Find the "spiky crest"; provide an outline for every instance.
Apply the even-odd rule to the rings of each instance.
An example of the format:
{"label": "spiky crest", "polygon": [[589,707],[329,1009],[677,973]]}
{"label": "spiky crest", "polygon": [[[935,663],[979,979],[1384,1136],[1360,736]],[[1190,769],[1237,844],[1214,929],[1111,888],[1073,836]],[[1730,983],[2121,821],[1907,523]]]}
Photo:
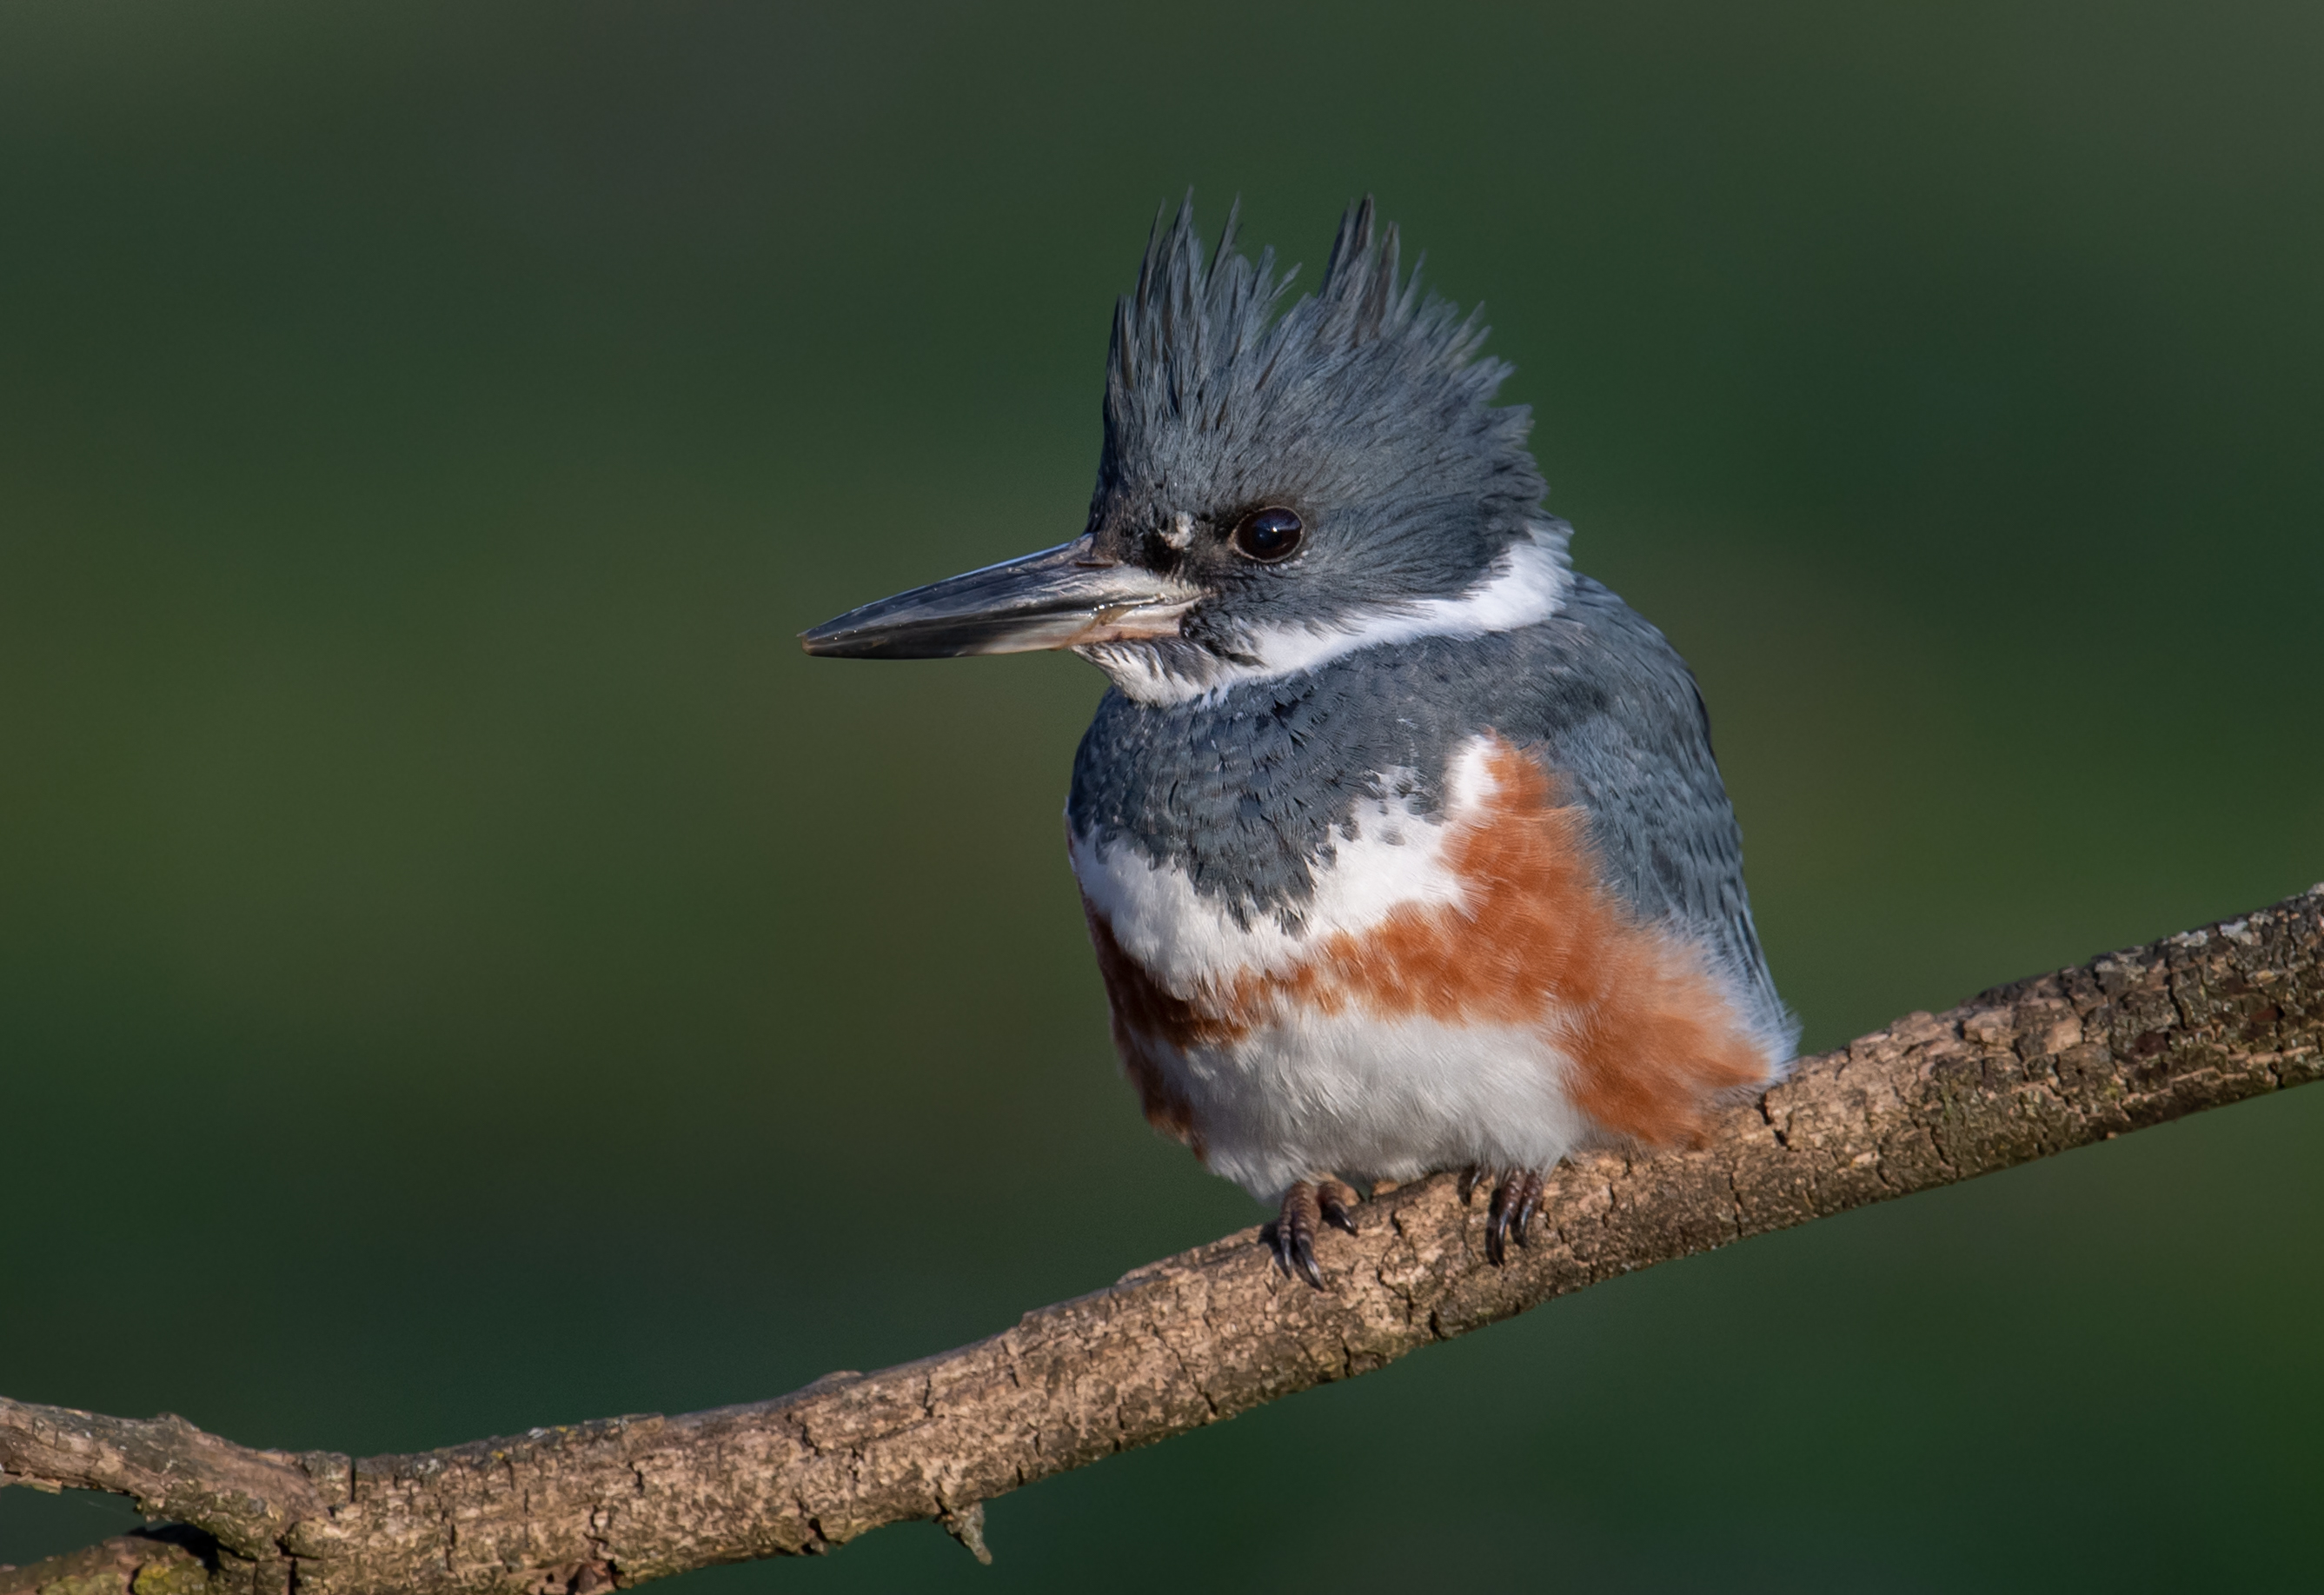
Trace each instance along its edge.
{"label": "spiky crest", "polygon": [[1235,433],[1247,447],[1310,434],[1327,423],[1347,437],[1376,436],[1408,424],[1465,433],[1493,455],[1523,456],[1527,420],[1526,410],[1488,408],[1510,367],[1479,355],[1488,331],[1478,317],[1423,291],[1420,270],[1401,273],[1398,229],[1376,226],[1374,201],[1368,196],[1343,214],[1317,292],[1282,309],[1297,268],[1277,272],[1274,250],[1262,249],[1254,262],[1238,251],[1239,200],[1206,263],[1189,193],[1172,219],[1167,207],[1157,212],[1133,290],[1117,303],[1109,355],[1099,495],[1141,475],[1183,475],[1185,434]]}

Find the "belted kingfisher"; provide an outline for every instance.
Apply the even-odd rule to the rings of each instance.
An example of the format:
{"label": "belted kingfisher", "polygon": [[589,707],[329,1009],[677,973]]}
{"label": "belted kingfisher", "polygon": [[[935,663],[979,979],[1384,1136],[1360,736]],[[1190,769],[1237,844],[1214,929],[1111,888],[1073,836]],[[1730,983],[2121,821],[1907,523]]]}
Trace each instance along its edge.
{"label": "belted kingfisher", "polygon": [[1353,1229],[1354,1187],[1453,1168],[1492,1185],[1485,1246],[1497,1264],[1538,1210],[1545,1170],[1585,1144],[1686,1144],[1715,1105],[1782,1076],[1797,1035],[1768,973],[1747,900],[1738,834],[1692,673],[1658,631],[1568,562],[1569,525],[1545,512],[1526,409],[1491,403],[1511,368],[1480,354],[1485,328],[1399,272],[1397,228],[1376,229],[1370,198],[1345,214],[1315,293],[1284,306],[1293,274],[1236,252],[1234,215],[1206,266],[1189,200],[1150,236],[1133,293],[1118,300],[1109,353],[1101,463],[1086,530],[1066,544],[864,605],[802,634],[813,655],[917,658],[1071,649],[1112,678],[1074,762],[1067,836],[1121,1062],[1151,1123],[1279,1212],[1271,1238],[1279,1265],[1319,1286],[1318,1225]]}

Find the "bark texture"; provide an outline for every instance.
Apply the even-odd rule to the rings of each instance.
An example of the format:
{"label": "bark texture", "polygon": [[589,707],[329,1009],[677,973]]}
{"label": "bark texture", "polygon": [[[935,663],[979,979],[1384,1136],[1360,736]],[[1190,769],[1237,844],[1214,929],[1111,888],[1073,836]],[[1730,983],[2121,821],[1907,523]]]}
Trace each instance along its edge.
{"label": "bark texture", "polygon": [[1107,1290],[1033,1312],[991,1340],[872,1374],[835,1373],[780,1399],[679,1416],[626,1416],[420,1453],[365,1458],[247,1450],[178,1419],[125,1420],[0,1399],[0,1483],[118,1491],[175,1526],[0,1575],[0,1593],[357,1592],[596,1592],[722,1562],[826,1550],[889,1522],[935,1517],[982,1555],[982,1501],[1020,1486],[1387,1362],[1615,1275],[2310,1081],[2324,1073],[2324,885],[2275,908],[1994,991],[1944,1014],[1915,1013],[1840,1050],[1802,1061],[1792,1080],[1725,1115],[1700,1148],[1650,1156],[1585,1155],[1553,1173],[1544,1223],[1502,1268],[1485,1263],[1483,1203],[1464,1204],[1446,1175],[1376,1195],[1357,1208],[1358,1237],[1331,1236],[1321,1293],[1280,1276],[1252,1230],[1135,1271]]}

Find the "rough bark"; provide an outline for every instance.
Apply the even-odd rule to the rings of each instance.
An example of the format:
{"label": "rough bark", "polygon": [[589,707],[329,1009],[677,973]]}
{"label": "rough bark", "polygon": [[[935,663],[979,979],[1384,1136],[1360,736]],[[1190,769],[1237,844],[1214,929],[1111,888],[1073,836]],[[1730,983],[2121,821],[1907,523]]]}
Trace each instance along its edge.
{"label": "rough bark", "polygon": [[0,1575],[0,1594],[208,1591],[598,1591],[726,1561],[826,1550],[888,1522],[936,1517],[982,1554],[982,1501],[1040,1479],[1341,1378],[1633,1268],[2004,1167],[2324,1074],[2324,885],[2275,908],[1995,991],[1944,1014],[1915,1013],[1840,1050],[1803,1061],[1791,1080],[1726,1115],[1701,1148],[1651,1156],[1585,1155],[1553,1174],[1545,1227],[1501,1268],[1484,1262],[1482,1204],[1464,1205],[1446,1176],[1375,1195],[1358,1209],[1359,1233],[1323,1249],[1328,1292],[1286,1280],[1250,1230],[1135,1271],[1105,1291],[1036,1311],[992,1339],[873,1374],[835,1373],[780,1399],[674,1417],[627,1416],[420,1453],[365,1458],[246,1450],[172,1417],[131,1421],[0,1399],[0,1482],[117,1491],[178,1525]]}

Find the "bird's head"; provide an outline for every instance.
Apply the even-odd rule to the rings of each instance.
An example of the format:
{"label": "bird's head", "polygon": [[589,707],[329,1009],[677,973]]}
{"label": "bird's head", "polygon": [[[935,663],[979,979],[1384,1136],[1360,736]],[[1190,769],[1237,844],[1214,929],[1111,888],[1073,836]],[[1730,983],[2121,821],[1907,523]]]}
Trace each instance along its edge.
{"label": "bird's head", "polygon": [[1118,301],[1108,364],[1103,450],[1086,530],[1067,544],[870,604],[802,634],[807,652],[841,657],[910,658],[1069,648],[1102,666],[1126,694],[1152,703],[1182,700],[1234,682],[1290,673],[1370,643],[1432,633],[1473,634],[1531,623],[1558,608],[1567,582],[1564,527],[1539,510],[1545,487],[1526,443],[1528,410],[1490,403],[1509,368],[1478,354],[1486,330],[1399,272],[1396,227],[1376,232],[1369,198],[1344,217],[1317,292],[1281,309],[1293,272],[1276,273],[1271,250],[1253,262],[1235,251],[1233,217],[1206,267],[1190,203],[1150,238],[1134,292]]}

